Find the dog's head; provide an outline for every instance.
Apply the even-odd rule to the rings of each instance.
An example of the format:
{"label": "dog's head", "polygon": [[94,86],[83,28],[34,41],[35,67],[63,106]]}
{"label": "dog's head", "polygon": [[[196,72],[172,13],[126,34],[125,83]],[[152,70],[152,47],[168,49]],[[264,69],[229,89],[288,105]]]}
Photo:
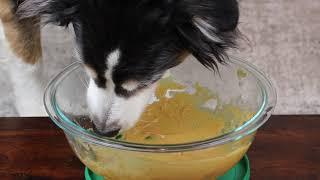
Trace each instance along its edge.
{"label": "dog's head", "polygon": [[235,38],[239,15],[237,0],[24,0],[18,9],[18,15],[23,18],[38,16],[45,17],[44,21],[63,26],[72,24],[75,30],[78,54],[80,58],[84,63],[91,79],[87,95],[88,104],[94,124],[99,132],[107,134],[132,127],[136,122],[154,91],[156,83],[168,69],[178,65],[185,54],[192,54],[206,67],[214,69],[219,62],[223,62],[226,55],[226,49],[234,45]]}

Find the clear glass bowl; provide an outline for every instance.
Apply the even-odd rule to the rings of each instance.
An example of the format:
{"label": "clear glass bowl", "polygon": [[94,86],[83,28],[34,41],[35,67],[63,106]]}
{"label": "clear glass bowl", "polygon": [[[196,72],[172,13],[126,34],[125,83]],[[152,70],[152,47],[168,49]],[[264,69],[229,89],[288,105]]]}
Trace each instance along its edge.
{"label": "clear glass bowl", "polygon": [[232,104],[243,108],[253,112],[253,116],[240,126],[233,129],[220,136],[209,139],[205,139],[194,142],[175,144],[164,144],[158,145],[130,143],[100,136],[87,130],[86,123],[77,123],[76,119],[82,116],[86,116],[89,113],[86,105],[86,90],[88,79],[81,63],[75,63],[69,66],[52,80],[47,89],[44,98],[46,109],[51,119],[64,131],[69,142],[73,150],[82,162],[94,172],[103,176],[110,180],[124,179],[128,180],[161,179],[171,180],[184,179],[212,179],[225,173],[237,163],[246,153],[254,138],[255,133],[269,118],[276,104],[276,93],[270,81],[259,71],[253,66],[247,62],[232,57],[227,64],[219,67],[219,73],[215,73],[205,68],[192,57],[188,57],[181,65],[170,70],[171,75],[177,80],[186,84],[192,84],[197,83],[215,92],[219,98],[220,105],[227,104]]}

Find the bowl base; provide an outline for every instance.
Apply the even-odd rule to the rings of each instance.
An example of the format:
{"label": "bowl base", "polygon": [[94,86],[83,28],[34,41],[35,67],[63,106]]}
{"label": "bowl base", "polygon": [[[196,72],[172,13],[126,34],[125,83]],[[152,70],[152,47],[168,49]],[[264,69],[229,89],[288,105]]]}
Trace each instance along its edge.
{"label": "bowl base", "polygon": [[[249,160],[247,156],[244,156],[238,164],[236,165],[225,174],[217,179],[218,180],[250,180],[250,165]],[[106,180],[101,176],[97,175],[87,168],[85,168],[85,179],[88,180]]]}

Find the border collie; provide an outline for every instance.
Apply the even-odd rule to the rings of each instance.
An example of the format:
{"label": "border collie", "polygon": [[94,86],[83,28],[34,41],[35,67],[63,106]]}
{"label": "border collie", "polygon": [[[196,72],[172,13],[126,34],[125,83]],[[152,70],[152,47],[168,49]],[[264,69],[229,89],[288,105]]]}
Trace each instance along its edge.
{"label": "border collie", "polygon": [[33,115],[46,114],[42,108],[41,98],[33,98],[42,95],[44,84],[41,80],[42,62],[42,54],[40,30],[42,24],[52,23],[59,26],[73,26],[75,37],[77,58],[82,61],[90,77],[90,81],[87,93],[88,106],[91,113],[91,117],[97,130],[102,134],[114,134],[121,130],[128,129],[134,125],[147,104],[149,97],[153,94],[157,82],[168,69],[178,65],[183,61],[185,56],[191,54],[201,63],[212,70],[216,69],[218,63],[223,63],[227,58],[226,50],[235,46],[239,13],[238,1],[234,0],[0,0],[0,16],[4,33],[2,39],[6,41],[8,47],[7,54],[12,60],[9,71],[12,78],[16,95],[16,105],[20,115]]}

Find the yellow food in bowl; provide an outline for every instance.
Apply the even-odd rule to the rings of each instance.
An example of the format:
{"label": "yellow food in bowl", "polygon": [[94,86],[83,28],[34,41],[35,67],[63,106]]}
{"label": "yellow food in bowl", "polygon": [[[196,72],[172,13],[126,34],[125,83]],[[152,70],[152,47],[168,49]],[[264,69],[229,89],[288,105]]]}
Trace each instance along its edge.
{"label": "yellow food in bowl", "polygon": [[[133,128],[117,136],[116,139],[127,142],[143,144],[175,144],[188,143],[205,140],[223,135],[232,131],[239,127],[254,115],[253,113],[231,104],[225,105],[219,105],[219,98],[207,89],[197,84],[193,86],[193,93],[188,92],[187,87],[175,82],[169,78],[161,80],[156,92],[157,100],[147,107],[137,125]],[[105,177],[109,180],[171,180],[189,180],[213,179],[223,174],[235,165],[244,155],[248,149],[253,139],[253,134],[236,141],[214,147],[198,150],[174,153],[165,153],[137,152],[104,147],[84,142],[80,139],[69,140],[74,150],[84,164],[96,173]]]}
{"label": "yellow food in bowl", "polygon": [[139,121],[135,127],[125,132],[121,138],[126,141],[131,142],[147,144],[175,144],[191,142],[217,137],[233,130],[240,126],[247,120],[253,116],[253,113],[243,110],[233,105],[223,105],[222,107],[218,107],[213,111],[214,107],[207,107],[211,104],[205,105],[210,101],[215,102],[217,107],[218,105],[219,99],[209,90],[197,84],[193,85],[194,93],[190,94],[186,89],[188,88],[175,82],[169,78],[166,78],[161,81],[156,93],[158,100],[146,108]]}

